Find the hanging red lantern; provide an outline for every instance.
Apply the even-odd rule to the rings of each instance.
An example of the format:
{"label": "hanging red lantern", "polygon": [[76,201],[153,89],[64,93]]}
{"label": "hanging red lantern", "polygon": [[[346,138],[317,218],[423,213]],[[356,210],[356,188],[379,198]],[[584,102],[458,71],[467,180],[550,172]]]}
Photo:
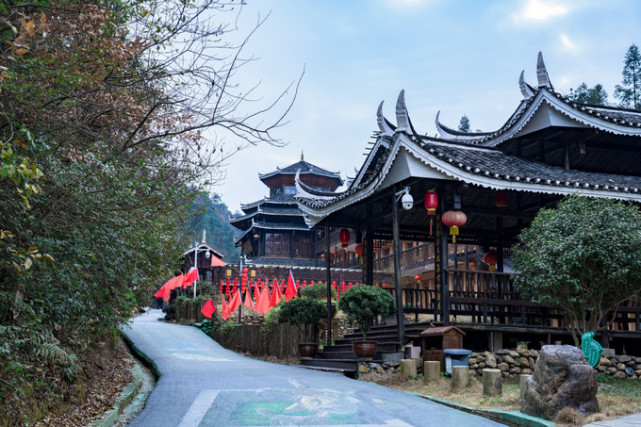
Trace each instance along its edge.
{"label": "hanging red lantern", "polygon": [[497,208],[499,211],[503,211],[506,209],[508,200],[508,195],[506,190],[500,190],[496,192],[495,197],[495,204]]}
{"label": "hanging red lantern", "polygon": [[469,270],[476,270],[477,266],[477,262],[474,258],[473,260],[470,260],[468,264]]}
{"label": "hanging red lantern", "polygon": [[442,221],[445,226],[450,227],[450,234],[452,238],[453,243],[456,243],[456,237],[459,233],[459,227],[464,225],[467,220],[467,216],[461,211],[455,210],[451,210],[444,213],[442,217]]}
{"label": "hanging red lantern", "polygon": [[495,271],[496,269],[496,265],[498,262],[498,257],[496,252],[495,251],[492,251],[485,253],[483,257],[483,262],[489,266],[489,270],[491,271]]}
{"label": "hanging red lantern", "polygon": [[348,229],[344,228],[342,228],[339,233],[339,239],[343,248],[347,247],[349,243],[350,239],[350,233]]}
{"label": "hanging red lantern", "polygon": [[435,190],[429,190],[425,195],[424,201],[424,205],[427,211],[427,213],[430,218],[430,236],[432,235],[433,223],[433,218],[436,214],[436,211],[438,207],[438,195]]}

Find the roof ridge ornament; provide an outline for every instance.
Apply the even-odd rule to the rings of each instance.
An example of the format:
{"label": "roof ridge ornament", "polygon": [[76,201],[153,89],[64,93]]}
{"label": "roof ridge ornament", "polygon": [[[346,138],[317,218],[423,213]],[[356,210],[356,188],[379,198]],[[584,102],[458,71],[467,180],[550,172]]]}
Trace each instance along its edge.
{"label": "roof ridge ornament", "polygon": [[547,70],[543,58],[542,53],[543,52],[539,51],[537,61],[537,72],[538,86],[539,88],[546,87],[551,90],[553,90],[552,84],[551,84]]}
{"label": "roof ridge ornament", "polygon": [[394,132],[387,122],[383,114],[383,107],[384,101],[381,101],[377,110],[377,123],[379,128],[381,132],[380,136],[393,136]]}
{"label": "roof ridge ornament", "polygon": [[519,88],[525,100],[530,99],[533,95],[534,97],[534,93],[528,84],[525,82],[524,77],[524,70],[522,70],[520,74],[519,81]]}
{"label": "roof ridge ornament", "polygon": [[411,133],[411,127],[407,110],[405,102],[404,93],[404,89],[402,89],[399,94],[397,101],[396,107],[396,111],[397,125],[396,132],[402,132]]}

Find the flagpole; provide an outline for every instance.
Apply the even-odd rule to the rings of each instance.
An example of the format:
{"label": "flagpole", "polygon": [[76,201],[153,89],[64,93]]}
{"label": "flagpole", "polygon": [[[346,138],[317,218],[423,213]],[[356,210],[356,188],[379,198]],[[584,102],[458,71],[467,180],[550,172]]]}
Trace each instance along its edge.
{"label": "flagpole", "polygon": [[[197,265],[197,258],[198,248],[198,244],[196,243],[195,249],[194,264],[196,269],[198,268]],[[197,284],[198,280],[194,281],[194,298],[196,298]]]}

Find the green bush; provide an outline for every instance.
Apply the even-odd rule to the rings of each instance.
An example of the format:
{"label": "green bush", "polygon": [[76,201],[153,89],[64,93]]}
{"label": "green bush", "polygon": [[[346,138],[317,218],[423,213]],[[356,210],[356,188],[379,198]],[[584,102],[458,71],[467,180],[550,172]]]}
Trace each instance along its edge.
{"label": "green bush", "polygon": [[[304,288],[300,291],[301,296],[315,299],[320,300],[326,301],[327,297],[327,285],[324,283],[315,283],[315,284],[308,286]],[[336,297],[336,290],[330,287],[331,291],[331,298],[333,301]]]}
{"label": "green bush", "polygon": [[357,325],[363,334],[364,341],[374,319],[380,316],[387,316],[396,313],[395,301],[393,297],[386,291],[380,288],[372,286],[357,286],[344,292],[341,296],[338,306],[339,310],[343,311],[347,317],[349,322]]}
{"label": "green bush", "polygon": [[302,333],[302,325],[314,325],[321,319],[327,315],[327,310],[325,305],[320,300],[304,297],[302,298],[295,298],[282,304],[280,310],[279,319],[289,321],[290,324],[297,326]]}

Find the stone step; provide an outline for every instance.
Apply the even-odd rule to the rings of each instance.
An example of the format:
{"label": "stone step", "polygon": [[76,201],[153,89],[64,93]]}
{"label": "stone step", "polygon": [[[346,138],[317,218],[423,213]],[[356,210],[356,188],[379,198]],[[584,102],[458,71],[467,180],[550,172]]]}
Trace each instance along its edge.
{"label": "stone step", "polygon": [[306,360],[301,360],[300,363],[301,366],[309,367],[322,368],[336,370],[341,370],[348,373],[355,373],[358,368],[358,364],[357,360],[353,359],[310,359]]}

